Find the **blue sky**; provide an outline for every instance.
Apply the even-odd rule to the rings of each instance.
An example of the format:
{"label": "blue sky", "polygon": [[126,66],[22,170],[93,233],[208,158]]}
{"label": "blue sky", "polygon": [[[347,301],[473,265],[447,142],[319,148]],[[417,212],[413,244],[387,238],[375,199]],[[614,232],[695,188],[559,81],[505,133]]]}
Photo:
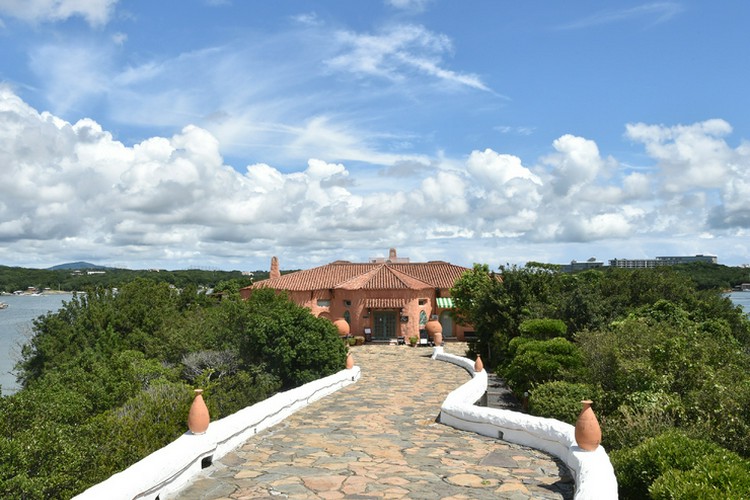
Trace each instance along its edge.
{"label": "blue sky", "polygon": [[126,267],[265,269],[272,255],[279,256],[282,268],[303,268],[340,259],[363,261],[394,247],[414,261],[441,259],[464,265],[567,261],[715,253],[725,265],[750,263],[750,102],[749,5],[745,2],[531,2],[419,0],[348,1],[235,1],[0,0],[0,264],[44,267],[75,259]]}

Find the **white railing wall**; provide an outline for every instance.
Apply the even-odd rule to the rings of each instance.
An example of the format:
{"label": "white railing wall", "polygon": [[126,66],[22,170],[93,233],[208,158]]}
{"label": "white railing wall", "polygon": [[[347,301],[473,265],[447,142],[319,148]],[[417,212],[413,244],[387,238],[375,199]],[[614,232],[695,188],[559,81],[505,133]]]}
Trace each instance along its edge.
{"label": "white railing wall", "polygon": [[440,422],[446,425],[545,451],[561,459],[574,474],[576,487],[575,500],[605,500],[618,498],[617,483],[613,468],[605,450],[601,445],[593,452],[584,451],[577,446],[574,435],[575,430],[574,426],[554,419],[538,417],[515,411],[476,406],[475,403],[481,399],[487,390],[487,371],[475,372],[474,362],[466,358],[445,353],[442,347],[436,347],[432,359],[453,363],[464,368],[472,374],[472,379],[450,393],[446,398],[441,408]]}
{"label": "white railing wall", "polygon": [[356,366],[291,390],[280,393],[210,424],[205,434],[197,435],[188,432],[167,446],[156,451],[130,467],[76,496],[75,500],[155,499],[177,491],[187,485],[194,476],[213,461],[219,459],[257,433],[280,422],[303,407],[357,381],[360,376],[360,368]]}

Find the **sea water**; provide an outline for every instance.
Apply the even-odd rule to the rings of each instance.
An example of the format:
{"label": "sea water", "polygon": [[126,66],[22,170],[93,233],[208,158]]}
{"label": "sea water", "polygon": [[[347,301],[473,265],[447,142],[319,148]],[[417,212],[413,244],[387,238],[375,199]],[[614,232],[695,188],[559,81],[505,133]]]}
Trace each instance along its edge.
{"label": "sea water", "polygon": [[8,303],[8,308],[0,309],[0,384],[3,395],[12,394],[18,390],[15,376],[12,372],[14,366],[21,358],[21,346],[31,338],[34,319],[49,312],[55,312],[62,306],[63,302],[71,299],[72,295],[67,293],[59,294],[27,295],[0,295],[0,302]]}

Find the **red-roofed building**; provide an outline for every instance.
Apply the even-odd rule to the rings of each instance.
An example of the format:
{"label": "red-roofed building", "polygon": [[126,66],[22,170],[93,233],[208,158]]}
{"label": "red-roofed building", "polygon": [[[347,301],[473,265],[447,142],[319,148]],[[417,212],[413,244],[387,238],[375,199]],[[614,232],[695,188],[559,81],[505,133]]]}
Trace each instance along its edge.
{"label": "red-roofed building", "polygon": [[353,263],[346,261],[338,261],[322,266],[282,275],[272,272],[272,277],[241,290],[242,296],[246,298],[251,294],[253,288],[270,288],[286,291],[291,299],[302,306],[309,308],[314,315],[335,321],[343,317],[349,325],[351,335],[363,336],[376,341],[419,336],[428,320],[435,316],[441,322],[444,340],[457,339],[462,341],[470,328],[455,324],[452,317],[453,304],[450,298],[450,290],[461,275],[470,269],[440,261],[432,261],[425,263],[410,263],[408,258],[398,258],[392,248],[388,259],[372,259],[367,263]]}

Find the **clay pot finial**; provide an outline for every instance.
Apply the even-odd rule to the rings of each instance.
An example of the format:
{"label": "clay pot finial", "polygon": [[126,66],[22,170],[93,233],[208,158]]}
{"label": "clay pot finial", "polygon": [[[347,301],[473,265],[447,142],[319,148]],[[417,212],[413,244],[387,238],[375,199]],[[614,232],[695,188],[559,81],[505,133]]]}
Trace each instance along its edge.
{"label": "clay pot finial", "polygon": [[203,389],[195,389],[194,391],[195,395],[189,411],[188,420],[187,424],[190,431],[194,434],[204,434],[208,427],[210,419],[208,409],[202,397]]}
{"label": "clay pot finial", "polygon": [[350,334],[350,326],[348,322],[342,317],[334,320],[333,323],[336,327],[340,336],[346,336]]}
{"label": "clay pot finial", "polygon": [[580,448],[587,451],[595,451],[601,442],[601,429],[598,421],[591,407],[592,402],[590,399],[581,401],[583,408],[576,422],[575,429],[575,440]]}
{"label": "clay pot finial", "polygon": [[477,356],[474,367],[476,373],[477,372],[481,372],[484,368],[483,363],[479,354],[477,354]]}
{"label": "clay pot finial", "polygon": [[352,369],[354,366],[354,360],[352,355],[350,351],[347,355],[346,362],[346,369]]}

